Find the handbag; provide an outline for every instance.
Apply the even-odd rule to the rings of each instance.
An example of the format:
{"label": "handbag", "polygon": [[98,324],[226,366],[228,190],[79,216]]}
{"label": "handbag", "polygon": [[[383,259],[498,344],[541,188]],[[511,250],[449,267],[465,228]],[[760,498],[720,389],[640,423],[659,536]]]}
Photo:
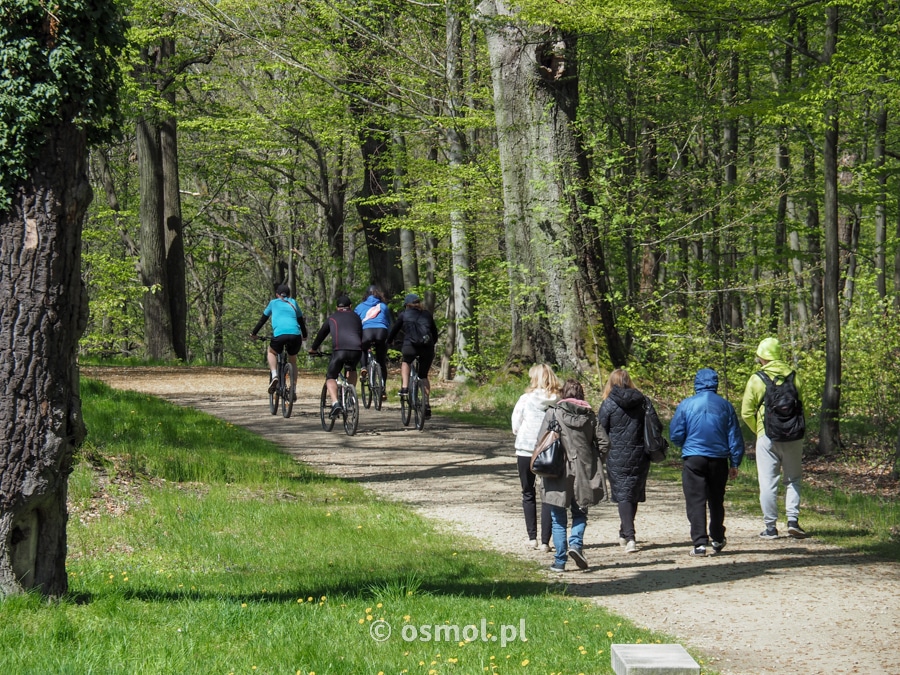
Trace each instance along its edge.
{"label": "handbag", "polygon": [[649,399],[645,396],[643,405],[644,411],[644,448],[646,453],[649,457],[651,462],[658,463],[665,461],[668,447],[668,442],[662,434],[661,429],[654,423],[657,419],[653,412],[652,405]]}
{"label": "handbag", "polygon": [[562,444],[560,434],[560,425],[553,414],[547,429],[536,445],[531,458],[530,467],[534,474],[542,477],[561,478],[565,475],[565,451]]}

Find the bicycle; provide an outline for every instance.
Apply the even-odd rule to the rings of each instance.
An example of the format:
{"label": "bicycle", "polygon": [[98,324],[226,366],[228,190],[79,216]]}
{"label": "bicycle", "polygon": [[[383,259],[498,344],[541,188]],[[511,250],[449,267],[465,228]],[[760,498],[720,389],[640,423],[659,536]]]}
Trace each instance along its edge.
{"label": "bicycle", "polygon": [[[358,427],[359,412],[358,401],[355,386],[349,383],[347,376],[350,367],[345,364],[336,379],[338,390],[338,398],[341,403],[342,409],[341,413],[345,433],[349,436],[355,435]],[[329,432],[334,428],[335,418],[331,416],[331,407],[328,402],[327,382],[323,385],[320,400],[320,419],[323,430]],[[310,354],[313,356],[320,357],[326,357],[331,355],[319,352]]]}
{"label": "bicycle", "polygon": [[385,385],[384,374],[380,365],[375,359],[374,351],[371,344],[367,351],[367,357],[368,371],[366,377],[361,378],[360,385],[362,400],[365,408],[369,409],[374,400],[375,410],[380,411],[382,407]]}
{"label": "bicycle", "polygon": [[419,356],[410,365],[410,373],[408,387],[408,393],[400,396],[401,410],[401,420],[404,426],[408,426],[411,418],[415,412],[415,427],[419,432],[423,430],[426,417],[426,409],[428,405],[427,395],[418,373]]}
{"label": "bicycle", "polygon": [[[296,397],[297,373],[296,365],[289,363],[286,348],[277,355],[277,376],[278,384],[273,392],[269,393],[269,407],[271,415],[276,415],[280,405],[283,418],[290,418]],[[262,340],[270,341],[275,338],[271,336],[259,336]]]}

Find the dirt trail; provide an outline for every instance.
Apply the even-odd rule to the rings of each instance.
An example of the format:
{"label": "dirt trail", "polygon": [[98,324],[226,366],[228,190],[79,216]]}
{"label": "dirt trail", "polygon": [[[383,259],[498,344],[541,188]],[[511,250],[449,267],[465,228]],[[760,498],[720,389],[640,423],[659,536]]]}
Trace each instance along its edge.
{"label": "dirt trail", "polygon": [[[707,665],[726,675],[751,675],[767,673],[897,675],[900,671],[900,563],[875,562],[810,539],[759,540],[760,518],[727,516],[728,546],[720,556],[702,559],[689,557],[689,531],[679,485],[650,480],[648,501],[640,507],[637,519],[639,552],[627,556],[617,544],[618,520],[615,505],[603,504],[591,509],[584,545],[591,569],[565,573],[570,594],[587,598],[643,626],[668,633],[711,657]],[[318,417],[319,381],[303,381],[292,419],[270,416],[264,394],[266,373],[261,371],[146,369],[85,369],[85,375],[105,380],[113,386],[156,394],[182,405],[199,408],[273,440],[299,460],[329,474],[355,479],[378,493],[406,502],[425,516],[445,522],[483,542],[484,546],[550,565],[551,555],[525,550],[525,536],[511,434],[452,422],[436,413],[423,434],[401,427],[398,404],[389,402],[383,411],[362,410],[358,435],[349,439],[338,424],[332,433],[322,432]]]}

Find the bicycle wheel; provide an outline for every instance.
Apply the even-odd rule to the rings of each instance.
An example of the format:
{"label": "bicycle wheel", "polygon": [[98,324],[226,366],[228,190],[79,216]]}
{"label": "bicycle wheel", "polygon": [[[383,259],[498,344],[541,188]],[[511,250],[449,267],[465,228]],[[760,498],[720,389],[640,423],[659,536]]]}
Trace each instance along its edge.
{"label": "bicycle wheel", "polygon": [[376,410],[379,411],[382,409],[384,390],[384,382],[381,367],[379,363],[372,363],[369,375],[371,379],[370,385]]}
{"label": "bicycle wheel", "polygon": [[355,388],[351,385],[345,388],[343,412],[343,423],[345,432],[348,436],[352,436],[356,433],[358,425],[359,411],[358,402]]}
{"label": "bicycle wheel", "polygon": [[[373,391],[371,387],[371,369],[364,377],[360,378],[361,395],[364,407],[368,410],[373,400]],[[372,364],[370,362],[370,369]]]}
{"label": "bicycle wheel", "polygon": [[423,430],[425,421],[425,394],[420,380],[416,377],[414,385],[411,388],[412,404],[414,408],[415,422],[415,428],[420,431]]}
{"label": "bicycle wheel", "polygon": [[323,430],[330,432],[333,428],[334,424],[334,420],[330,415],[330,407],[328,404],[328,400],[327,385],[323,384],[320,402],[320,419]]}
{"label": "bicycle wheel", "polygon": [[[404,427],[409,425],[412,412],[411,399],[410,395],[412,390],[410,386],[409,393],[405,395],[401,394],[400,396],[401,412],[401,420]],[[410,385],[413,384],[410,380]]]}
{"label": "bicycle wheel", "polygon": [[282,398],[282,413],[284,418],[288,418],[291,416],[296,392],[296,367],[290,363],[286,363],[284,368],[283,385],[284,383]]}

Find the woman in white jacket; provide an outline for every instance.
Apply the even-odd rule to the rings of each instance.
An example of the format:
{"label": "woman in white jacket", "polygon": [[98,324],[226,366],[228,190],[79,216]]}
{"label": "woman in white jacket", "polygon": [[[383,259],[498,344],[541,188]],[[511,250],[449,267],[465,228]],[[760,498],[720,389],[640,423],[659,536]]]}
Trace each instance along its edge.
{"label": "woman in white jacket", "polygon": [[530,462],[533,450],[536,444],[539,429],[547,408],[559,398],[560,382],[552,370],[547,364],[535,364],[529,369],[530,385],[517,402],[512,413],[512,431],[516,435],[515,446],[518,470],[522,492],[522,502],[529,547],[548,552],[551,535],[551,520],[549,506],[542,503],[540,546],[537,537],[537,520],[535,476],[530,469]]}

